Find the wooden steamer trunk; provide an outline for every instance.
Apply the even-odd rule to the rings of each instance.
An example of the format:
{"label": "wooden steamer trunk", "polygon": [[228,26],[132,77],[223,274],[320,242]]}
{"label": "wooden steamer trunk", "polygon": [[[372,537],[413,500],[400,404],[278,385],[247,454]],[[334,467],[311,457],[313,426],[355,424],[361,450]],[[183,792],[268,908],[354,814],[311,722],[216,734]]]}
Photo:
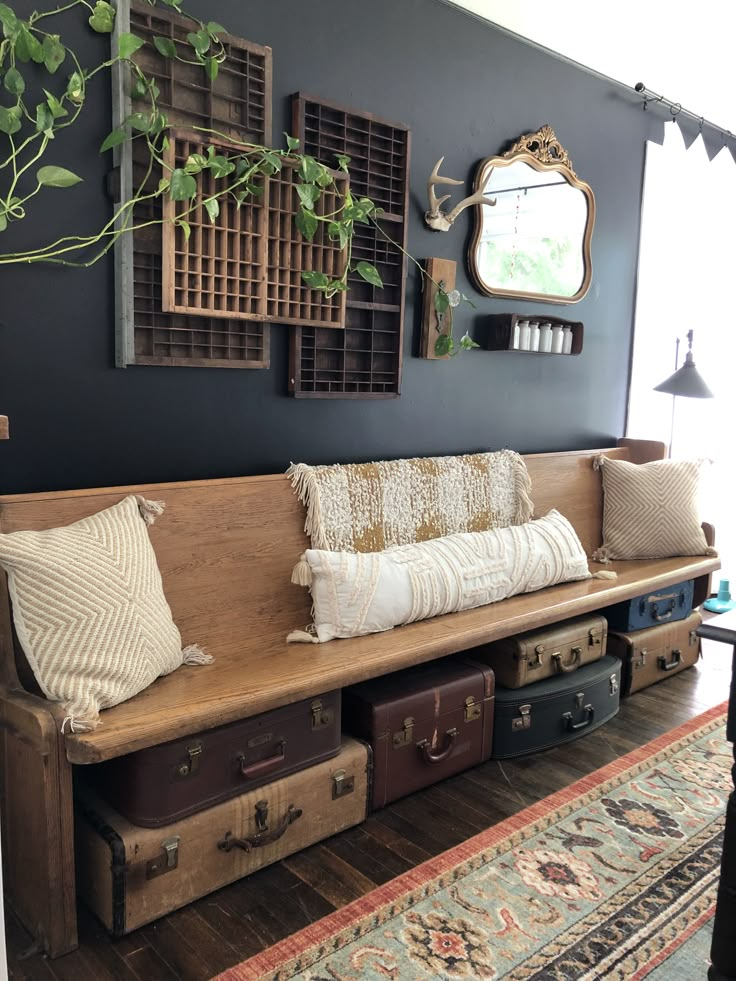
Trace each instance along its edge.
{"label": "wooden steamer trunk", "polygon": [[609,652],[622,660],[622,695],[628,695],[665,679],[694,665],[700,655],[700,641],[695,632],[702,622],[701,614],[694,612],[686,619],[672,624],[667,623],[641,630],[627,633],[612,632],[609,636]]}
{"label": "wooden steamer trunk", "polygon": [[492,758],[506,758],[535,752],[571,741],[592,731],[618,713],[620,697],[621,661],[607,654],[602,659],[579,668],[570,675],[553,677],[516,690],[498,688],[496,695],[496,706]]}
{"label": "wooden steamer trunk", "polygon": [[352,686],[343,692],[344,725],[348,731],[371,744],[374,761],[372,807],[379,808],[390,802],[489,759],[493,732],[494,678],[492,670],[487,666],[462,657],[454,657],[419,666]]}
{"label": "wooden steamer trunk", "polygon": [[609,630],[623,632],[639,630],[662,623],[682,620],[689,616],[693,608],[694,598],[694,580],[688,580],[611,606],[601,611],[608,621]]}
{"label": "wooden steamer trunk", "polygon": [[493,669],[497,684],[501,687],[516,689],[557,675],[570,673],[583,665],[600,659],[606,653],[607,631],[607,622],[602,616],[595,615],[575,618],[538,630],[530,631],[472,649],[473,658],[488,664]]}
{"label": "wooden steamer trunk", "polygon": [[159,827],[336,755],[340,751],[341,728],[340,690],[282,707],[260,715],[120,757],[84,770],[84,778],[96,793],[134,824],[146,827]]}
{"label": "wooden steamer trunk", "polygon": [[145,829],[132,824],[88,790],[78,794],[75,827],[78,893],[115,937],[127,933],[240,878],[364,820],[366,815],[370,781],[370,749],[365,744],[346,738],[338,756],[158,829]]}

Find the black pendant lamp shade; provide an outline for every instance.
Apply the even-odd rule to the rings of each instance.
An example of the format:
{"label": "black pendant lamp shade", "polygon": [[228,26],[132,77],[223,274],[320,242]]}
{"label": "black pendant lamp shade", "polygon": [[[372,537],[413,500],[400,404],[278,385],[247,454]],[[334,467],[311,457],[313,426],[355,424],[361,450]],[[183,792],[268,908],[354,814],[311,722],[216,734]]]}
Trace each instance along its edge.
{"label": "black pendant lamp shade", "polygon": [[697,370],[693,359],[692,348],[693,331],[689,330],[687,335],[688,343],[688,349],[683,365],[664,381],[653,390],[677,396],[696,398],[714,398],[713,394]]}

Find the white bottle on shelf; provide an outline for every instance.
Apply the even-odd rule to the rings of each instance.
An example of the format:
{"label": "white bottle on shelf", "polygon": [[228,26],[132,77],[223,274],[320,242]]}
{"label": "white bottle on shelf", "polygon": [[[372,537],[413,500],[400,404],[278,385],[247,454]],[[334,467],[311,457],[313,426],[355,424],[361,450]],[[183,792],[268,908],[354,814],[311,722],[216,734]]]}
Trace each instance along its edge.
{"label": "white bottle on shelf", "polygon": [[540,328],[539,323],[535,321],[530,321],[530,351],[538,351],[540,343]]}
{"label": "white bottle on shelf", "polygon": [[562,354],[571,354],[573,336],[571,327],[565,326],[563,329],[563,337]]}
{"label": "white bottle on shelf", "polygon": [[552,340],[551,351],[552,353],[561,354],[563,349],[563,329],[561,324],[555,324],[552,328]]}
{"label": "white bottle on shelf", "polygon": [[513,328],[513,333],[511,343],[511,349],[518,350],[520,346],[520,321],[517,320]]}
{"label": "white bottle on shelf", "polygon": [[530,325],[528,320],[519,321],[519,349],[528,351],[530,348]]}
{"label": "white bottle on shelf", "polygon": [[549,353],[551,351],[552,339],[552,327],[550,322],[543,322],[540,327],[540,335],[539,352]]}

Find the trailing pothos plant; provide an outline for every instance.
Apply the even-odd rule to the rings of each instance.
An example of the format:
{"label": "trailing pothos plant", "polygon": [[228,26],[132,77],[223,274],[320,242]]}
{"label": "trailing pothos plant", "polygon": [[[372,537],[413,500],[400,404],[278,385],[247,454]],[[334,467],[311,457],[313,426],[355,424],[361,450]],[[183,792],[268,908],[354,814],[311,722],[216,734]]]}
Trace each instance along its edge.
{"label": "trailing pothos plant", "polygon": [[[213,145],[189,156],[182,166],[172,167],[166,160],[168,118],[159,103],[160,94],[156,79],[146,74],[133,57],[145,40],[131,32],[117,35],[117,50],[95,67],[83,66],[75,52],[54,31],[55,19],[74,10],[84,17],[93,32],[109,36],[115,27],[116,8],[106,0],[62,0],[60,6],[34,11],[24,20],[7,3],[0,3],[0,88],[0,245],[13,224],[26,218],[28,204],[43,190],[69,188],[83,180],[77,174],[53,161],[56,134],[74,125],[84,109],[89,85],[96,77],[121,62],[128,71],[130,96],[138,108],[105,138],[99,150],[104,153],[130,140],[142,141],[146,148],[144,173],[129,199],[121,202],[104,226],[91,234],[68,234],[37,248],[0,253],[0,265],[44,262],[87,267],[102,259],[120,236],[145,226],[172,221],[189,237],[188,216],[202,204],[211,222],[216,223],[223,199],[233,199],[238,208],[262,192],[262,180],[280,171],[286,158],[297,168],[299,207],[294,220],[299,233],[311,242],[321,222],[326,224],[328,237],[346,253],[343,275],[335,279],[316,269],[301,273],[306,284],[330,297],[348,289],[347,278],[352,271],[377,288],[383,286],[379,272],[372,263],[351,260],[355,224],[373,224],[384,237],[389,238],[377,221],[382,211],[367,197],[353,198],[348,182],[341,190],[330,169],[310,155],[300,152],[299,141],[286,134],[286,148],[279,150],[226,137],[229,146],[226,154]],[[215,80],[227,53],[220,39],[226,29],[214,21],[204,22],[182,10],[182,0],[160,0],[192,22],[184,55],[170,38],[156,36],[152,40],[160,56],[200,66],[210,82]],[[137,205],[167,196],[175,205],[173,217],[139,220],[134,213]],[[327,187],[335,192],[338,208],[324,215],[317,207]],[[453,339],[444,334],[437,341],[444,353],[457,353]],[[336,168],[349,176],[349,156],[336,155]],[[204,140],[224,137],[215,130],[194,126]],[[459,341],[459,349],[478,346],[466,335]],[[438,287],[438,302],[449,307],[448,293]],[[204,174],[213,179],[207,186],[216,190],[205,195],[202,189]],[[419,263],[394,242],[421,270]]]}

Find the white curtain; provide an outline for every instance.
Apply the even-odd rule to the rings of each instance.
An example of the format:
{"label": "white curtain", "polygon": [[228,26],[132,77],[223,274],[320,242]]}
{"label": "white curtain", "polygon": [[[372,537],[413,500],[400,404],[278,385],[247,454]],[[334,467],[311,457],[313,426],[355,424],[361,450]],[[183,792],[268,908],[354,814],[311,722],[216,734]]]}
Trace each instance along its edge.
{"label": "white curtain", "polygon": [[721,555],[723,578],[730,578],[736,596],[736,510],[734,499],[736,472],[734,426],[736,419],[736,304],[732,298],[736,281],[736,165],[726,146],[710,160],[700,136],[687,150],[678,125],[666,123],[664,144],[647,144],[632,372],[627,433],[631,437],[659,439],[669,444],[674,397],[652,390],[675,370],[676,341],[680,339],[678,366],[682,364],[687,350],[686,332],[694,330],[693,355],[698,370],[716,397],[712,399],[675,398],[672,456],[676,458],[708,457],[714,461],[704,485],[702,516],[716,525],[716,543]]}

